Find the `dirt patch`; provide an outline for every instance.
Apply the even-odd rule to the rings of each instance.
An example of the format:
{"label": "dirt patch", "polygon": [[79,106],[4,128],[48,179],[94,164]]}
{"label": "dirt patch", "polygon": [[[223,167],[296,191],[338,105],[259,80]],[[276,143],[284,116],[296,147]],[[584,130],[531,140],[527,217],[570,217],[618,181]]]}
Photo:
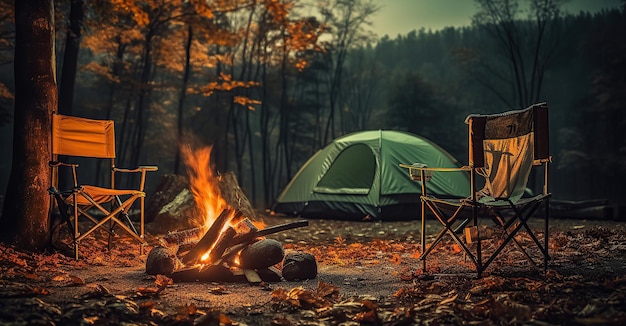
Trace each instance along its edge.
{"label": "dirt patch", "polygon": [[[626,320],[626,224],[607,221],[563,220],[551,221],[551,263],[547,274],[533,267],[511,245],[479,279],[452,241],[446,240],[428,261],[428,273],[423,273],[417,257],[419,252],[419,222],[354,222],[310,219],[308,227],[286,231],[270,236],[284,244],[287,251],[296,250],[312,253],[318,261],[318,279],[299,282],[282,282],[253,285],[242,283],[208,283],[194,282],[169,284],[166,278],[150,276],[145,273],[145,255],[140,256],[136,244],[121,235],[110,252],[106,250],[106,237],[89,237],[81,246],[81,261],[75,261],[61,252],[35,254],[18,251],[6,246],[0,246],[0,323],[30,324],[38,322],[45,324],[174,324],[305,325],[362,324],[383,325],[418,324],[526,324],[623,324]],[[274,225],[296,220],[264,216],[266,225]],[[437,224],[428,224],[428,234],[436,232]],[[158,235],[147,238],[152,246],[157,243]]]}

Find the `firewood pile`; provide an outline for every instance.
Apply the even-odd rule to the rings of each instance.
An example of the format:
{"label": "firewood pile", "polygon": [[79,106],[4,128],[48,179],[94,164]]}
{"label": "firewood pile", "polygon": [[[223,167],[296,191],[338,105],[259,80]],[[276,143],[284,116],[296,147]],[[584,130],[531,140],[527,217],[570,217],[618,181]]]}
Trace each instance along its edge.
{"label": "firewood pile", "polygon": [[276,240],[266,238],[267,235],[309,225],[307,220],[286,223],[259,229],[238,210],[226,207],[209,227],[198,227],[181,231],[170,232],[161,238],[158,245],[149,252],[146,262],[146,273],[152,275],[165,275],[179,282],[200,281],[215,282],[236,282],[247,281],[253,283],[282,281],[283,277],[288,280],[314,279],[317,275],[317,266],[313,255],[300,252],[291,253],[286,256],[282,244]]}

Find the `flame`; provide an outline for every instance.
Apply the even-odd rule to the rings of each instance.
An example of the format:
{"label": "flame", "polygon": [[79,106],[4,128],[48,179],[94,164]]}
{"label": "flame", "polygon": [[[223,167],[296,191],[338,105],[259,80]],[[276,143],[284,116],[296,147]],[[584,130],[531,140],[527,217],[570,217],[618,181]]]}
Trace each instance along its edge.
{"label": "flame", "polygon": [[[181,151],[186,167],[189,178],[190,189],[194,197],[194,200],[199,211],[199,215],[205,219],[197,222],[206,230],[211,227],[219,215],[229,206],[221,193],[219,185],[219,179],[214,173],[210,163],[212,146],[205,147],[197,150],[192,150],[189,146],[181,147]],[[211,252],[215,243],[200,257],[200,263],[196,266],[200,268],[211,258]],[[221,231],[237,222],[233,220],[234,216],[234,210],[231,210],[231,214],[227,217],[227,221]],[[266,227],[263,221],[253,221],[252,223],[259,229]],[[234,263],[235,265],[239,264],[238,253]]]}
{"label": "flame", "polygon": [[200,211],[200,216],[204,217],[204,221],[200,221],[201,225],[208,228],[215,220],[218,216],[227,206],[226,200],[222,197],[217,178],[214,173],[211,167],[210,162],[212,146],[208,146],[195,151],[188,147],[182,147],[181,150],[189,178],[190,186],[196,205]]}

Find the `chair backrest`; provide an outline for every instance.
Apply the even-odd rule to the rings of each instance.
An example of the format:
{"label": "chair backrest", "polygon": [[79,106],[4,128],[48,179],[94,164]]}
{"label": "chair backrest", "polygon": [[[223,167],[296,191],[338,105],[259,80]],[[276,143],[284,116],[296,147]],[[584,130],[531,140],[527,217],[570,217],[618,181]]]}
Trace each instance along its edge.
{"label": "chair backrest", "polygon": [[467,117],[466,122],[469,126],[469,163],[472,168],[478,169],[485,178],[485,187],[481,192],[487,196],[494,198],[506,198],[515,201],[522,197],[533,165],[536,161],[549,159],[548,107],[546,103],[539,103],[522,110],[510,111],[498,114],[488,115],[471,115]]}
{"label": "chair backrest", "polygon": [[52,123],[52,153],[56,155],[62,155],[115,159],[115,146],[114,123],[112,120],[97,120],[53,114]]}

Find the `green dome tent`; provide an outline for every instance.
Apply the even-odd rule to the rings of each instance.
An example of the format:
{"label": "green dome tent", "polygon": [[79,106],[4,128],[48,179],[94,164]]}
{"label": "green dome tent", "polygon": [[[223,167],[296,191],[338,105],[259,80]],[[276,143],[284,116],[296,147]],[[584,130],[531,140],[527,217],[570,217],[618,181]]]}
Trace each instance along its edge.
{"label": "green dome tent", "polygon": [[[408,164],[421,163],[434,167],[459,167],[457,160],[439,146],[430,141],[410,133],[384,130],[357,132],[338,138],[312,156],[293,178],[278,197],[273,208],[274,212],[305,217],[360,220],[365,218],[382,219],[412,219],[420,216],[420,183],[409,179],[408,170],[398,165],[402,163]],[[469,196],[469,176],[464,172],[443,172],[434,174],[427,188],[438,196],[447,197]]]}

